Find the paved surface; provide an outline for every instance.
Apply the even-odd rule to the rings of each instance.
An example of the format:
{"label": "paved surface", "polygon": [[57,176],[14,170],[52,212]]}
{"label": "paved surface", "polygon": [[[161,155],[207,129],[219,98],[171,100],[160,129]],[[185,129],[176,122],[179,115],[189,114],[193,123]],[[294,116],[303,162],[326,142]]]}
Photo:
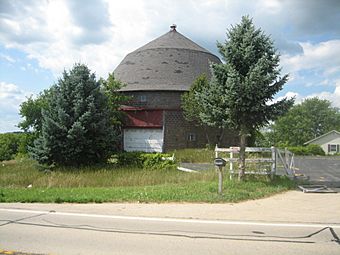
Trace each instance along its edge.
{"label": "paved surface", "polygon": [[0,204],[0,249],[34,253],[53,254],[225,254],[274,254],[308,254],[340,254],[340,194],[306,194],[299,191],[291,191],[284,194],[280,194],[269,198],[233,204],[122,204]]}
{"label": "paved surface", "polygon": [[71,213],[48,211],[34,211],[15,209],[0,209],[1,225],[0,240],[5,249],[9,247],[16,250],[38,253],[67,254],[227,254],[274,254],[292,254],[338,254],[340,250],[340,224],[316,224],[294,223],[286,224],[271,222],[247,222],[179,219],[171,218],[150,218],[77,213]]}
{"label": "paved surface", "polygon": [[314,184],[324,184],[330,187],[335,188],[340,188],[340,157],[295,157],[295,165],[298,169],[297,172],[305,175],[308,181]]}
{"label": "paved surface", "polygon": [[1,250],[0,248],[0,255],[44,255],[42,254],[35,254],[31,253],[21,252],[10,250]]}
{"label": "paved surface", "polygon": [[[340,192],[340,157],[306,157],[296,156],[294,161],[296,168],[296,173],[299,175],[303,175],[301,179],[309,182],[312,184],[322,184],[335,189]],[[210,169],[214,169],[213,164],[203,163],[181,163],[182,167],[198,171],[201,171]],[[280,168],[278,174],[285,174],[284,170]]]}
{"label": "paved surface", "polygon": [[[133,254],[265,254],[340,254],[340,194],[307,194],[300,191],[291,191],[268,198],[234,204],[177,204],[173,203],[165,204],[22,204],[18,203],[0,204],[0,254]],[[299,173],[306,175],[312,183],[324,184],[334,187],[340,187],[339,158],[316,158],[304,157],[295,159]]]}
{"label": "paved surface", "polygon": [[0,208],[37,210],[78,213],[84,212],[88,213],[129,216],[158,217],[181,218],[189,219],[228,220],[270,221],[281,222],[330,223],[340,223],[340,193],[330,194],[326,194],[304,193],[300,191],[292,191],[276,195],[265,199],[251,200],[239,203],[210,204],[202,203],[197,204],[187,203],[144,204],[124,203],[84,204],[49,204],[29,203],[25,204],[19,203],[0,203]]}

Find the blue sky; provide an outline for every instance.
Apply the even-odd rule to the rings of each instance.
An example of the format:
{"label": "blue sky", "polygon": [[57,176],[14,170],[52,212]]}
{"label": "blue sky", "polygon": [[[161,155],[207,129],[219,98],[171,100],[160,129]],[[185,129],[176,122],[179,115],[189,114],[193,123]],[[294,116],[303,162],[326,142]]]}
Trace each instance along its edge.
{"label": "blue sky", "polygon": [[54,84],[64,69],[69,69],[76,62],[86,63],[98,77],[106,78],[108,73],[113,71],[126,54],[169,31],[169,26],[175,22],[178,31],[217,55],[216,41],[222,42],[226,39],[225,32],[233,24],[239,23],[244,14],[252,17],[255,25],[271,36],[281,56],[282,74],[289,73],[290,80],[276,98],[295,96],[298,103],[309,97],[317,96],[331,101],[333,105],[340,108],[340,0],[255,0],[251,1],[229,0],[144,0],[127,0],[121,1],[99,0],[0,0],[0,133],[19,130],[16,126],[20,120],[19,107],[27,96],[34,95]]}

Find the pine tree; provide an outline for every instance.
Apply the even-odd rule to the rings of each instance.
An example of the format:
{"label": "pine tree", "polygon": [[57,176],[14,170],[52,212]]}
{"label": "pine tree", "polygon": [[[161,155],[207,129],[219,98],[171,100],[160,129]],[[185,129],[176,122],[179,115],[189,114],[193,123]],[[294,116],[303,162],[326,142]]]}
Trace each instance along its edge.
{"label": "pine tree", "polygon": [[105,161],[115,149],[118,136],[111,121],[112,117],[107,98],[100,88],[100,84],[96,79],[94,74],[90,72],[87,66],[81,64],[77,64],[68,72],[64,71],[63,76],[51,89],[48,101],[48,108],[43,110],[42,129],[40,137],[35,141],[34,146],[31,150],[31,155],[40,163],[73,166],[86,165]]}
{"label": "pine tree", "polygon": [[218,43],[218,49],[223,58],[224,63],[218,64],[212,64],[213,77],[211,81],[208,89],[196,94],[198,103],[200,101],[202,111],[199,115],[203,122],[209,125],[234,129],[239,132],[240,140],[240,160],[239,179],[243,178],[245,170],[245,155],[246,137],[257,129],[261,127],[285,112],[292,106],[294,99],[290,100],[284,99],[275,103],[268,103],[273,99],[275,94],[280,91],[288,79],[288,74],[280,78],[279,56],[276,52],[272,40],[259,29],[256,29],[251,19],[247,16],[242,18],[241,23],[233,27],[227,31],[227,39],[224,44]]}

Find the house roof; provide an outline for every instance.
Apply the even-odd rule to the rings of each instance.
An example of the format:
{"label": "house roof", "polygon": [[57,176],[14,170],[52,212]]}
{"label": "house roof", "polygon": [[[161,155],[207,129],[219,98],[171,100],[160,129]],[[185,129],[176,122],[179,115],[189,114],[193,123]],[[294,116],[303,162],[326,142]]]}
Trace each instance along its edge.
{"label": "house roof", "polygon": [[204,73],[210,78],[210,62],[221,63],[219,58],[178,32],[173,25],[170,31],[132,52],[127,55],[117,67],[114,72],[116,78],[117,78],[127,85],[119,91],[169,90],[170,91],[188,91],[192,83],[200,74]]}
{"label": "house roof", "polygon": [[336,131],[337,130],[333,130],[329,132],[315,138],[311,140],[304,143],[306,145],[316,141],[317,140],[318,140],[333,133],[334,133],[340,136],[340,132]]}

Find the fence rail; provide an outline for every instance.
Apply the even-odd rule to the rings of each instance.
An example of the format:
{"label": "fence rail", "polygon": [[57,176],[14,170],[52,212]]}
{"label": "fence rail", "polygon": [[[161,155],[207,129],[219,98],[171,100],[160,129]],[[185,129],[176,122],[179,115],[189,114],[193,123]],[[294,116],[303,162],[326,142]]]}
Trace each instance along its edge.
{"label": "fence rail", "polygon": [[[256,164],[256,166],[251,166],[256,168],[256,172],[254,169],[249,169],[245,171],[245,174],[249,174],[268,175],[272,177],[277,174],[278,170],[282,168],[285,174],[291,176],[295,176],[294,156],[295,155],[285,148],[284,150],[274,147],[269,148],[257,147],[246,147],[245,152],[249,154],[252,153],[258,153],[257,156],[266,153],[266,157],[253,157],[245,159],[246,163],[246,170],[247,168],[247,163]],[[232,179],[235,172],[235,164],[239,162],[239,158],[234,156],[240,152],[240,147],[219,148],[216,144],[215,151],[215,158],[222,158],[229,163],[229,169],[230,179]]]}

